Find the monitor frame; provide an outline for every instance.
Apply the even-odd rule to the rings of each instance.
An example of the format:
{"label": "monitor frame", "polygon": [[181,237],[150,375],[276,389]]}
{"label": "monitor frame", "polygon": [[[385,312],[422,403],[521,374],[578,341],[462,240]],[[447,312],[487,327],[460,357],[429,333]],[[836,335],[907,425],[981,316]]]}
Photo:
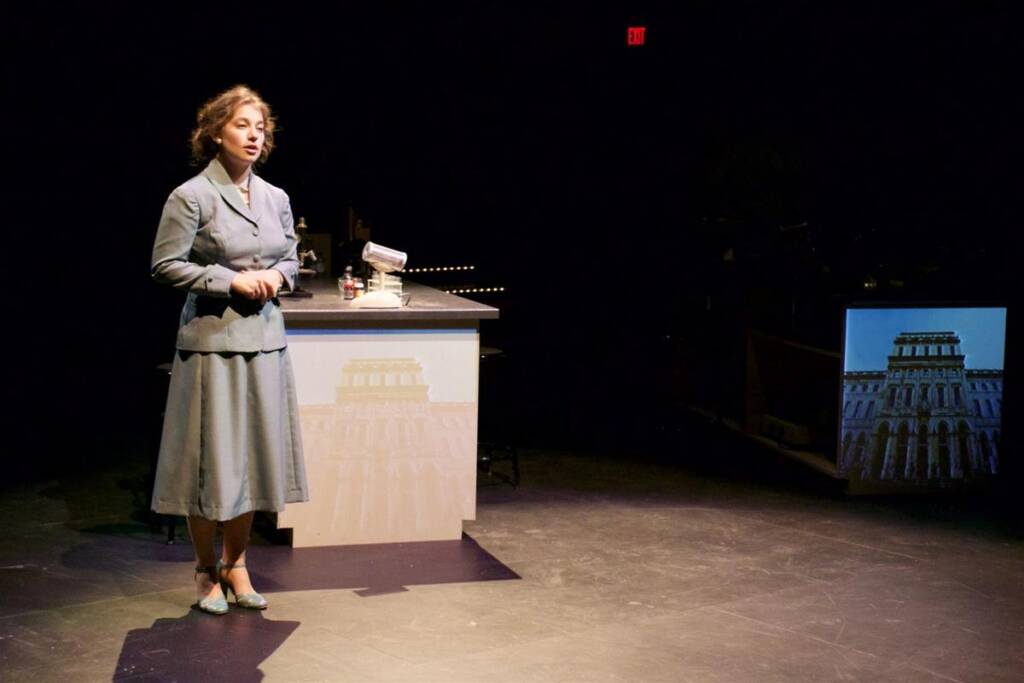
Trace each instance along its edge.
{"label": "monitor frame", "polygon": [[[880,485],[890,488],[912,488],[916,490],[924,490],[947,487],[953,482],[957,485],[967,485],[977,480],[973,477],[958,479],[948,478],[920,481],[860,478],[852,471],[844,471],[844,404],[846,380],[848,324],[850,310],[924,309],[1003,309],[1005,317],[1003,336],[1003,358],[1001,395],[1006,395],[1006,378],[1010,375],[1011,357],[1011,336],[1013,308],[1006,299],[988,299],[963,301],[934,300],[882,301],[861,300],[845,303],[842,308],[839,365],[839,371],[836,413],[835,463],[837,475],[842,479]],[[999,414],[1001,443],[1006,444],[1005,427],[1009,421],[1001,408]],[[998,477],[1003,468],[999,468],[993,478]],[[869,440],[868,449],[872,446]],[[883,373],[888,368],[882,368]]]}

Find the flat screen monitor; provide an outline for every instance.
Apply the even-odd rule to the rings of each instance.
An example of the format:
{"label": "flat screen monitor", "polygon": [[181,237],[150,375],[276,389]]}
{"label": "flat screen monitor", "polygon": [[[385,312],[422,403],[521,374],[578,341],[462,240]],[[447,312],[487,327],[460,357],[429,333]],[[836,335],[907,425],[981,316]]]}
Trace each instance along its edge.
{"label": "flat screen monitor", "polygon": [[1000,473],[1003,390],[1007,308],[999,306],[868,305],[847,307],[845,314],[837,468],[839,475],[855,481],[918,487],[954,487],[986,482]]}

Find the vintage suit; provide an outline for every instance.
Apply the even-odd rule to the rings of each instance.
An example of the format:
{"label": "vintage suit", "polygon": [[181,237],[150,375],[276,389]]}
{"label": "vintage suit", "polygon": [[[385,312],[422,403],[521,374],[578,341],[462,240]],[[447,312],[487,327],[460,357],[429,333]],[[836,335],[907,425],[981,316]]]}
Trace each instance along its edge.
{"label": "vintage suit", "polygon": [[308,500],[293,374],[287,347],[283,316],[276,298],[261,304],[230,293],[231,280],[242,270],[278,269],[284,276],[285,287],[294,288],[298,270],[297,245],[289,199],[285,192],[251,173],[248,207],[219,160],[214,159],[202,172],[172,191],[164,207],[152,252],[151,270],[154,281],[188,292],[180,318],[153,497],[152,509],[163,514],[196,515],[224,521],[253,510],[281,511],[285,503]]}
{"label": "vintage suit", "polygon": [[181,316],[176,347],[181,350],[211,352],[244,352],[277,350],[286,346],[283,317],[277,301],[269,301],[261,308],[249,300],[231,296],[230,284],[239,271],[273,268],[284,274],[286,287],[293,289],[298,270],[297,245],[289,199],[285,192],[252,174],[249,187],[251,207],[246,206],[240,193],[219,161],[215,159],[202,172],[173,191],[165,204],[152,254],[152,275],[155,280],[189,292]]}

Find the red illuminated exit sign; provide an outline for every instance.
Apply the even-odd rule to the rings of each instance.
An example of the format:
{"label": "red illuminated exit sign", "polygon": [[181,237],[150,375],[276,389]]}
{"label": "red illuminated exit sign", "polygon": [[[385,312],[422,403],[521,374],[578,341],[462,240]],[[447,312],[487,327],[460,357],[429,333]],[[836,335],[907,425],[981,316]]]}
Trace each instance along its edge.
{"label": "red illuminated exit sign", "polygon": [[642,26],[632,26],[627,28],[627,45],[632,47],[639,46],[643,46],[645,42],[646,27]]}

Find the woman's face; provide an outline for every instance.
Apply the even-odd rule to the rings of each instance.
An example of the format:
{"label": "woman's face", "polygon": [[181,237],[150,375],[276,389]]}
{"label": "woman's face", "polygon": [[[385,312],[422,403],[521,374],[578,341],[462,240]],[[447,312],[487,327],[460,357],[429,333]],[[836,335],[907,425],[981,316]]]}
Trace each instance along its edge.
{"label": "woman's face", "polygon": [[264,142],[264,120],[261,111],[252,104],[243,104],[236,109],[232,117],[221,131],[221,152],[229,157],[230,161],[248,166],[255,162],[261,154]]}

